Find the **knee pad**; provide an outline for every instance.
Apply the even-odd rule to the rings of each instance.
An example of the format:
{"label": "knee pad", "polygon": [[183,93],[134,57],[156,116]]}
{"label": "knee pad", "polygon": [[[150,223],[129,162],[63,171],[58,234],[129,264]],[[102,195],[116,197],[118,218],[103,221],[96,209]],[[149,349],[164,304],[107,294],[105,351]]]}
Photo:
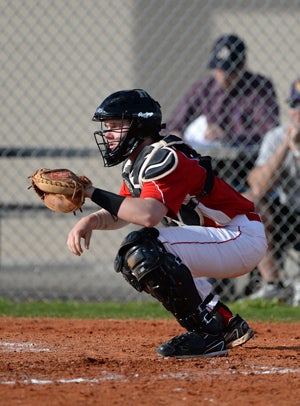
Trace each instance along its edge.
{"label": "knee pad", "polygon": [[140,292],[145,289],[141,280],[158,265],[159,259],[159,254],[163,249],[162,245],[157,239],[159,232],[154,228],[144,228],[140,230],[131,232],[122,242],[114,262],[114,268],[116,272],[121,272],[127,282],[131,284],[134,288]]}
{"label": "knee pad", "polygon": [[138,281],[141,281],[147,274],[160,265],[161,261],[161,254],[165,251],[162,245],[158,240],[159,233],[157,229],[153,228],[144,228],[140,230],[131,232],[124,240],[122,243],[115,260],[114,265],[116,272],[122,272],[124,267],[129,269]]}
{"label": "knee pad", "polygon": [[[122,243],[115,260],[115,270],[122,273],[127,281],[138,290],[143,290],[151,295],[161,302],[165,308],[173,314],[181,325],[189,330],[194,330],[212,332],[220,328],[216,326],[216,321],[206,309],[206,303],[203,303],[195,286],[193,279],[189,270],[182,262],[179,258],[166,251],[162,243],[158,240],[159,232],[154,228],[144,228],[138,231],[135,231],[129,234]],[[139,289],[135,287],[138,283]]]}

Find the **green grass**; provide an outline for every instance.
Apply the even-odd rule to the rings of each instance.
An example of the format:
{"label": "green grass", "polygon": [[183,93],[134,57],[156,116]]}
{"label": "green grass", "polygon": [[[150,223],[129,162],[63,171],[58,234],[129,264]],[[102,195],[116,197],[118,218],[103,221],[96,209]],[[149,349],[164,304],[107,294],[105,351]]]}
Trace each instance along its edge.
{"label": "green grass", "polygon": [[69,318],[92,318],[102,318],[125,319],[129,318],[152,319],[164,318],[168,317],[168,313],[159,303],[153,302],[138,303],[134,302],[128,303],[106,302],[96,303],[74,302],[67,301],[59,302],[54,301],[46,302],[42,301],[34,302],[14,302],[6,300],[0,300],[0,316],[25,317],[46,317]]}
{"label": "green grass", "polygon": [[[173,319],[172,315],[164,309],[160,303],[152,301],[123,303],[108,302],[94,303],[68,302],[46,302],[42,301],[36,302],[16,302],[0,299],[0,316],[23,317],[69,318],[88,319],[102,319],[106,318],[117,319],[126,319],[130,318],[143,319]],[[292,307],[281,304],[276,301],[268,301],[256,300],[254,301],[245,300],[227,304],[234,313],[239,313],[249,321],[263,321],[300,322],[300,307]]]}

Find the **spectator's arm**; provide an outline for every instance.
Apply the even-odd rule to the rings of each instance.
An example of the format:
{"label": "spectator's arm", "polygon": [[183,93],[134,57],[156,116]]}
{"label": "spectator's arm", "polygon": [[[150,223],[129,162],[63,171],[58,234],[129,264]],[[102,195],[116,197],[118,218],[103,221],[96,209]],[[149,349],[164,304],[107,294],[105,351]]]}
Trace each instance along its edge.
{"label": "spectator's arm", "polygon": [[259,199],[265,195],[272,190],[275,185],[278,178],[278,175],[282,169],[282,164],[290,148],[289,145],[290,140],[289,129],[288,129],[284,138],[283,142],[278,147],[273,155],[267,160],[265,164],[258,166],[254,167],[250,172],[247,179],[247,182],[250,187],[253,199]]}

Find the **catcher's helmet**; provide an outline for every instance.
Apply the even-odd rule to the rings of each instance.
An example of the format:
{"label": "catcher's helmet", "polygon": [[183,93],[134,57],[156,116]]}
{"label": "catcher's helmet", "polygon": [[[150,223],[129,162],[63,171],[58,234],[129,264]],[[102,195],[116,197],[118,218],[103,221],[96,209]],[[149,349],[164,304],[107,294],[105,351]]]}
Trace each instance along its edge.
{"label": "catcher's helmet", "polygon": [[112,150],[109,146],[105,136],[105,130],[97,131],[94,133],[95,139],[101,154],[104,162],[104,166],[113,166],[118,164],[123,161],[143,142],[145,138],[150,136],[155,140],[160,139],[159,131],[165,126],[162,123],[162,113],[159,103],[152,98],[145,90],[139,89],[125,90],[118,91],[108,96],[100,105],[97,109],[93,117],[93,121],[98,121],[102,122],[106,120],[113,119],[130,120],[130,126],[126,136],[121,138],[117,147]]}

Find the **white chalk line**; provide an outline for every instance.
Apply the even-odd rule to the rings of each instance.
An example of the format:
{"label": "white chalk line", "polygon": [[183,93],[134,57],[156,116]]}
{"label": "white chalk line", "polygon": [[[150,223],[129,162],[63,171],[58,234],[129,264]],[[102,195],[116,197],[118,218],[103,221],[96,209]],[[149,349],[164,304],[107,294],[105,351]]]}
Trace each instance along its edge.
{"label": "white chalk line", "polygon": [[[173,373],[154,375],[151,377],[158,379],[193,379],[204,378],[208,376],[241,375],[247,376],[248,375],[269,375],[300,374],[300,368],[292,369],[294,368],[286,368],[262,366],[260,367],[249,366],[249,368],[241,370],[234,369],[230,369],[226,371],[222,369],[218,370],[195,372],[187,372]],[[60,384],[85,383],[92,384],[97,384],[102,382],[117,381],[124,383],[144,377],[140,374],[135,374],[130,377],[124,375],[114,374],[103,370],[101,377],[89,378],[80,377],[68,379],[43,380],[32,378],[25,378],[22,380],[16,380],[0,381],[0,385],[13,385],[22,383],[25,384],[39,385]]]}
{"label": "white chalk line", "polygon": [[87,383],[91,384],[104,382],[109,381],[113,381],[120,380],[125,382],[126,380],[125,376],[123,375],[109,373],[104,371],[102,373],[103,377],[93,378],[82,378],[82,377],[67,379],[45,380],[30,378],[25,378],[24,380],[20,380],[0,381],[0,385],[11,385],[23,383],[24,384],[28,384],[45,385],[61,383],[62,384],[83,383]]}
{"label": "white chalk line", "polygon": [[[229,368],[227,371],[223,369],[217,369],[209,371],[170,373],[166,374],[154,375],[157,379],[194,379],[208,376],[231,375],[269,375],[300,374],[300,368],[286,368],[270,366],[265,366],[245,365],[244,369]],[[40,379],[26,377],[22,380],[14,380],[0,381],[0,385],[13,385],[18,383],[38,385],[45,385],[61,383],[61,384],[84,383],[95,384],[110,381],[116,381],[127,382],[131,379],[137,379],[143,376],[139,374],[134,374],[131,378],[124,375],[110,373],[106,371],[102,371],[102,377],[88,378],[80,377],[69,379],[42,380]],[[6,342],[0,341],[0,352],[49,352],[50,348],[39,348],[36,344],[27,342]]]}
{"label": "white chalk line", "polygon": [[50,352],[50,349],[46,348],[40,348],[36,346],[36,344],[28,342],[18,342],[20,343],[12,342],[6,342],[0,341],[0,351],[3,352]]}

